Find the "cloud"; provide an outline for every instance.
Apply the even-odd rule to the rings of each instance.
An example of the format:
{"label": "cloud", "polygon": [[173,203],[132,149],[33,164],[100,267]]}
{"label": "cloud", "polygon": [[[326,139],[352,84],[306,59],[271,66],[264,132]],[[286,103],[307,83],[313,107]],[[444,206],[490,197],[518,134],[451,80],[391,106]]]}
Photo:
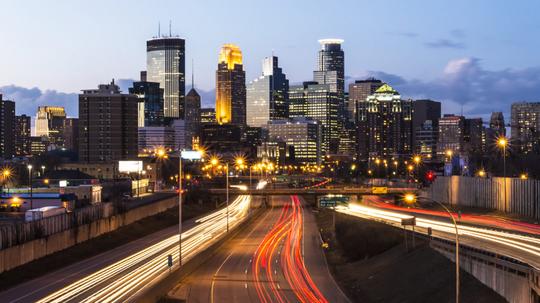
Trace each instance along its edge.
{"label": "cloud", "polygon": [[377,77],[395,87],[403,97],[412,98],[429,98],[443,102],[443,107],[454,112],[459,112],[462,105],[466,114],[487,115],[493,111],[502,111],[509,114],[511,103],[519,101],[540,101],[540,67],[533,67],[522,69],[507,69],[492,71],[483,68],[480,59],[472,57],[466,57],[449,61],[438,78],[429,81],[421,80],[408,80],[396,75],[373,71],[367,73],[371,76]]}
{"label": "cloud", "polygon": [[459,49],[463,49],[465,48],[465,44],[461,42],[451,40],[447,39],[438,39],[438,40],[425,43],[426,46],[430,48],[435,48],[439,49],[440,48]]}
{"label": "cloud", "polygon": [[26,88],[13,85],[0,87],[0,92],[5,100],[11,100],[15,101],[17,114],[26,114],[32,116],[34,116],[37,110],[38,106],[48,105],[55,106],[64,106],[68,115],[71,116],[78,116],[78,95],[75,93],[65,93],[54,90],[47,90],[43,91],[37,87],[31,88]]}

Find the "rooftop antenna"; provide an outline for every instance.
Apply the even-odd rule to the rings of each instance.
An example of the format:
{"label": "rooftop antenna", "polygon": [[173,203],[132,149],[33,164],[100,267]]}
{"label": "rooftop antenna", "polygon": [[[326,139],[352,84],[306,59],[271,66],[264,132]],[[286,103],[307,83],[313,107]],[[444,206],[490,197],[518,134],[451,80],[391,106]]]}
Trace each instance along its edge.
{"label": "rooftop antenna", "polygon": [[160,23],[158,20],[158,38],[161,36],[160,31]]}
{"label": "rooftop antenna", "polygon": [[172,21],[170,19],[169,24],[169,37],[172,37],[172,30],[171,29],[172,25]]}

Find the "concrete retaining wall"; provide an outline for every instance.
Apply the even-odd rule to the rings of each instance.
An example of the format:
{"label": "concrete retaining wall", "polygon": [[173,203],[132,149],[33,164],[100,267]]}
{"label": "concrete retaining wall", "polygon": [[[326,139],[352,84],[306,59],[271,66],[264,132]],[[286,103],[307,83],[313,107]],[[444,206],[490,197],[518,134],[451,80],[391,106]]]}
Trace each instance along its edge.
{"label": "concrete retaining wall", "polygon": [[0,250],[0,273],[48,255],[65,249],[88,240],[112,231],[139,220],[165,211],[177,205],[177,197],[171,197],[160,201],[129,210],[125,213],[104,218],[92,222],[78,227],[53,234],[44,238],[33,240],[25,243]]}

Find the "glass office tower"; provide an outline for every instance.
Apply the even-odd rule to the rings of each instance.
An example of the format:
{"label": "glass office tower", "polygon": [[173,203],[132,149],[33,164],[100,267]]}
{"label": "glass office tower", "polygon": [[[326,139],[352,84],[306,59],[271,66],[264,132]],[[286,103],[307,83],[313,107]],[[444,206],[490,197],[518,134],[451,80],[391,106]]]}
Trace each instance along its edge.
{"label": "glass office tower", "polygon": [[185,93],[185,40],[177,37],[161,37],[151,39],[147,41],[147,82],[157,82],[164,91],[163,113],[165,118],[183,118],[184,114],[183,106]]}
{"label": "glass office tower", "polygon": [[233,44],[225,44],[222,48],[219,55],[218,66],[216,73],[216,119],[219,124],[224,124],[231,123],[241,125],[245,125],[246,121],[246,95],[245,74],[242,63],[242,53],[239,47]]}

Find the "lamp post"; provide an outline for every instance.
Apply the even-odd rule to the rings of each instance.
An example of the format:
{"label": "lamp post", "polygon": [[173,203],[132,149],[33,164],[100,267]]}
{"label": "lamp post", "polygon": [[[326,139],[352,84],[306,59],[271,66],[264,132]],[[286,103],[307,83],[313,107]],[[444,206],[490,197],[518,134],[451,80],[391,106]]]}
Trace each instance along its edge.
{"label": "lamp post", "polygon": [[503,174],[504,200],[504,204],[505,212],[508,212],[507,197],[507,189],[506,182],[507,184],[506,175],[506,150],[508,143],[507,139],[504,137],[500,137],[497,141],[497,145],[503,149]]}
{"label": "lamp post", "polygon": [[417,155],[413,157],[413,162],[415,163],[416,169],[416,177],[418,181],[420,178],[420,171],[421,157]]}
{"label": "lamp post", "polygon": [[43,164],[41,167],[41,176],[43,177],[45,172],[45,168],[46,168]]}
{"label": "lamp post", "polygon": [[453,151],[451,150],[446,150],[445,153],[449,160],[451,169],[450,171],[449,194],[449,204],[452,204],[452,182],[453,168],[452,159],[453,155]]}
{"label": "lamp post", "polygon": [[4,168],[2,172],[2,177],[3,181],[2,188],[2,194],[4,190],[4,188],[6,188],[8,193],[9,193],[9,190],[7,186],[7,182],[10,176],[11,176],[11,172],[8,168]]}
{"label": "lamp post", "polygon": [[[443,204],[435,200],[431,199],[430,200],[436,203],[440,206],[447,212],[451,219],[455,229],[455,297],[455,303],[459,303],[460,293],[460,276],[459,253],[459,231],[457,223],[454,216],[447,207]],[[408,203],[413,203],[416,201],[416,197],[412,194],[406,194],[404,200]]]}
{"label": "lamp post", "polygon": [[32,178],[32,165],[28,165],[27,167],[29,174],[29,178],[30,196],[30,209],[33,209],[33,195]]}

